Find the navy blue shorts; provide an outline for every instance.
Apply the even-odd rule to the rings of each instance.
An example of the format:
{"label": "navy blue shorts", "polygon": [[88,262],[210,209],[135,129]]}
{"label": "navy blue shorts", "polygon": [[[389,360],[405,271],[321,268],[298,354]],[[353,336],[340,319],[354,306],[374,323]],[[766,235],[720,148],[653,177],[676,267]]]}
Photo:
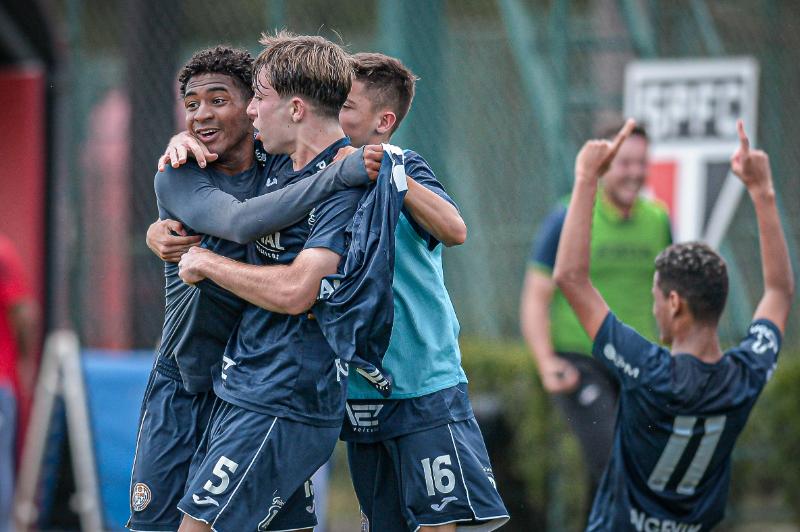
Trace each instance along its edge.
{"label": "navy blue shorts", "polygon": [[348,457],[352,480],[362,510],[362,530],[378,532],[414,531],[423,526],[435,526],[456,522],[458,530],[490,531],[499,527],[510,518],[496,487],[487,452],[478,426],[474,418],[373,443],[360,443],[348,442]]}
{"label": "navy blue shorts", "polygon": [[154,369],[151,374],[143,401],[130,487],[131,516],[126,526],[132,530],[141,531],[173,531],[178,529],[182,516],[176,506],[185,492],[185,485],[194,453],[201,441],[209,421],[215,398],[214,392],[191,394],[185,391],[181,381],[165,375]]}
{"label": "navy blue shorts", "polygon": [[272,531],[286,531],[314,527],[317,523],[314,511],[313,487],[309,480],[316,470],[325,463],[333,452],[340,431],[340,427],[318,427],[251,411],[218,399],[209,428],[193,461],[186,493],[178,505],[179,510],[194,519],[210,524],[213,530],[219,532],[239,532],[245,530]]}

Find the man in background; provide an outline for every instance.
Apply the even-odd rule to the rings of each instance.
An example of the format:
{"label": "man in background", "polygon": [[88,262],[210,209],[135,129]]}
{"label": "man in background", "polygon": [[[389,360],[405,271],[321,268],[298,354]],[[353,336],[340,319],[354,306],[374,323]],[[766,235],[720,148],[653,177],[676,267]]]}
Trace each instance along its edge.
{"label": "man in background", "polygon": [[[566,214],[567,197],[544,221],[539,229],[529,261],[521,298],[520,319],[523,335],[534,356],[543,387],[552,397],[578,438],[589,476],[589,501],[593,497],[611,452],[615,420],[615,411],[619,391],[617,383],[603,365],[591,357],[591,342],[564,296],[556,287],[551,276]],[[650,291],[656,255],[671,242],[670,222],[666,210],[658,203],[641,197],[648,164],[648,139],[644,129],[636,127],[620,147],[619,152],[602,178],[593,216],[590,278],[616,314],[651,340],[656,338],[655,323],[650,313],[652,302]],[[603,138],[612,138],[619,126],[604,132]]]}

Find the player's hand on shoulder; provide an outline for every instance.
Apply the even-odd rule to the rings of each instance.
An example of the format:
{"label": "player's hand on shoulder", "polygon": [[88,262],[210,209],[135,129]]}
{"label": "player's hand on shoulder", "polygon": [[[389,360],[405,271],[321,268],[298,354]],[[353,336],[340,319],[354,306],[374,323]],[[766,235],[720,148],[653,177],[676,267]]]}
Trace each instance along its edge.
{"label": "player's hand on shoulder", "polygon": [[350,145],[344,146],[338,150],[332,162],[337,162],[356,152],[358,149]]}
{"label": "player's hand on shoulder", "polygon": [[199,166],[204,168],[207,163],[215,161],[218,157],[218,154],[210,152],[206,146],[195,137],[185,131],[177,134],[172,137],[163,155],[159,158],[158,165],[158,171],[164,171],[167,165],[177,168],[186,163],[188,156],[192,156],[197,162]]}
{"label": "player's hand on shoulder", "polygon": [[193,236],[188,236],[182,224],[175,220],[168,219],[164,220],[157,220],[150,225],[147,231],[146,240],[146,244],[151,251],[162,260],[168,262],[178,262],[183,254],[193,247],[198,245],[201,241],[201,237],[197,235]]}
{"label": "player's hand on shoulder", "polygon": [[364,161],[368,176],[373,182],[377,179],[383,159],[383,146],[379,144],[377,145],[368,145],[364,146]]}
{"label": "player's hand on shoulder", "polygon": [[193,285],[205,279],[204,267],[213,254],[210,250],[196,246],[188,250],[181,258],[179,264],[179,275],[185,283]]}
{"label": "player's hand on shoulder", "polygon": [[771,186],[772,180],[770,165],[768,156],[764,151],[751,149],[749,140],[745,132],[742,119],[737,121],[737,132],[741,143],[731,158],[731,170],[738,176],[748,189],[760,186]]}
{"label": "player's hand on shoulder", "polygon": [[585,143],[576,157],[575,168],[575,175],[576,179],[584,179],[595,180],[605,174],[623,142],[629,137],[635,125],[635,121],[629,118],[622,128],[617,134],[613,140],[590,140]]}
{"label": "player's hand on shoulder", "polygon": [[575,390],[578,386],[580,382],[580,374],[573,364],[557,356],[552,356],[540,359],[537,365],[543,388],[550,394],[569,393]]}

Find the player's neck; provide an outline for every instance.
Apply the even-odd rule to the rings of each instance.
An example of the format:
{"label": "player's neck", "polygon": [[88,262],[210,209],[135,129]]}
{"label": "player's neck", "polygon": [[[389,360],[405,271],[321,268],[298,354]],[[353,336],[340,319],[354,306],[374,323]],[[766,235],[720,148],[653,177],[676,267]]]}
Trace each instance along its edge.
{"label": "player's neck", "polygon": [[297,171],[303,168],[325,149],[332,144],[345,136],[343,131],[337,119],[319,118],[315,117],[311,120],[305,121],[299,126],[298,133],[295,142],[294,151],[290,154],[293,164],[293,169]]}
{"label": "player's neck", "polygon": [[236,146],[225,152],[225,154],[221,154],[219,159],[212,163],[214,168],[228,175],[235,175],[249,169],[254,163],[254,141],[252,135],[248,134],[246,138]]}
{"label": "player's neck", "polygon": [[695,322],[687,325],[674,333],[671,352],[675,354],[687,353],[699,359],[703,362],[711,364],[718,362],[723,356],[719,341],[716,325],[712,325]]}

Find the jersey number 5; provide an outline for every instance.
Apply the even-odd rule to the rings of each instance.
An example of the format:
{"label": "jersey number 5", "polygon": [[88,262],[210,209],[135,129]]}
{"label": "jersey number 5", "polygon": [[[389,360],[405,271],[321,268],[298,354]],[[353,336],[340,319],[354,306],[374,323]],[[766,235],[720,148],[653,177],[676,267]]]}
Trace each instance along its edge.
{"label": "jersey number 5", "polygon": [[[660,492],[664,490],[674,472],[690,441],[697,420],[697,416],[677,416],[674,421],[672,433],[657,463],[648,480],[648,486],[654,491]],[[676,489],[677,493],[684,495],[692,495],[703,476],[710,462],[726,423],[726,416],[715,416],[704,419],[704,434],[686,471]]]}
{"label": "jersey number 5", "polygon": [[209,480],[203,485],[204,489],[213,494],[218,495],[224,492],[228,488],[230,481],[229,475],[225,468],[229,470],[231,474],[235,472],[238,467],[238,464],[224,456],[221,456],[213,469],[213,474],[221,480],[218,485],[213,484],[211,480]]}

